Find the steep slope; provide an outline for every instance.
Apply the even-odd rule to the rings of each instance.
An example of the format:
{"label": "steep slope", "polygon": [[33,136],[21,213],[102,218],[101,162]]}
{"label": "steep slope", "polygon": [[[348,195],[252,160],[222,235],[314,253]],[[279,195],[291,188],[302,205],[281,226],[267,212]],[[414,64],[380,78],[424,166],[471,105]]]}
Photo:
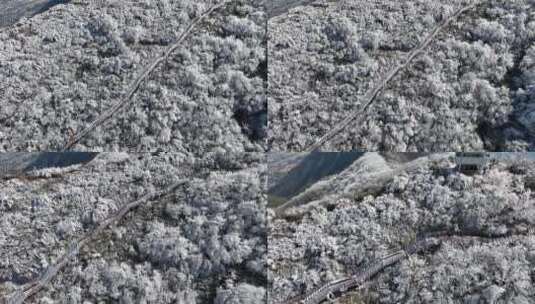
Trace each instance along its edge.
{"label": "steep slope", "polygon": [[361,156],[363,152],[328,153],[330,152],[313,152],[308,155],[295,167],[290,170],[284,177],[279,180],[277,184],[272,186],[268,191],[269,195],[274,195],[280,197],[289,198],[295,195],[314,183],[327,176],[338,173],[343,170]]}

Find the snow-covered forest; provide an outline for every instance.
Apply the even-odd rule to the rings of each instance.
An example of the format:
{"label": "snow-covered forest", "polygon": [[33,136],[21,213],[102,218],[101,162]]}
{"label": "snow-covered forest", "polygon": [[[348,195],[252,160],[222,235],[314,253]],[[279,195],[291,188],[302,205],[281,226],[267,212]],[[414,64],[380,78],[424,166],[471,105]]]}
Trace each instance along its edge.
{"label": "snow-covered forest", "polygon": [[[535,159],[518,154],[511,158],[492,159],[478,171],[465,172],[458,170],[454,154],[450,153],[405,157],[399,157],[391,153],[366,153],[340,173],[326,177],[277,207],[268,210],[270,222],[268,243],[269,287],[270,303],[301,303],[298,299],[305,299],[304,303],[321,303],[312,299],[321,294],[321,287],[354,276],[355,283],[352,288],[334,289],[323,295],[322,299],[331,298],[338,303],[532,303],[535,296],[534,289],[535,212]],[[422,240],[432,240],[439,245],[432,250],[409,254],[411,246]],[[380,268],[375,276],[364,276],[393,254],[400,251],[399,262]]]}
{"label": "snow-covered forest", "polygon": [[[258,1],[250,0],[224,1],[150,1],[93,1],[66,1],[30,18],[23,18],[16,24],[0,28],[0,151],[28,150],[49,151],[61,150],[80,133],[104,116],[111,114],[103,123],[99,124],[73,146],[75,150],[108,151],[154,151],[185,152],[201,155],[208,152],[252,152],[265,150],[267,104],[265,91],[266,81],[266,16]],[[8,13],[24,16],[35,13],[49,1],[44,0],[32,1],[33,7],[24,0],[11,0],[0,3],[0,20]],[[171,54],[151,68],[155,61],[175,43],[180,43]],[[210,14],[204,14],[216,5],[219,7]],[[114,112],[116,105],[121,111]]]}
{"label": "snow-covered forest", "polygon": [[490,304],[535,304],[535,153],[535,69],[535,0],[0,0],[0,304],[386,304],[409,303]]}
{"label": "snow-covered forest", "polygon": [[[530,151],[534,149],[535,57],[535,3],[530,0],[480,0],[445,0],[363,1],[342,0],[338,1],[316,1],[308,5],[295,7],[270,19],[268,24],[269,88],[269,146],[274,152],[303,151],[337,128],[343,119],[365,108],[367,99],[396,66],[403,65],[402,69],[388,82],[364,112],[351,119],[345,127],[320,147],[326,151],[433,151]],[[408,62],[411,52],[417,49],[437,28],[441,28],[424,49]],[[459,16],[454,13],[465,8]]]}
{"label": "snow-covered forest", "polygon": [[[61,168],[41,168],[0,180],[0,303],[14,303],[23,298],[29,303],[184,303],[261,303],[265,300],[267,236],[265,187],[265,163],[263,154],[208,155],[203,158],[193,160],[176,153],[138,154],[116,153],[101,153],[87,163]],[[131,208],[133,202],[140,202],[137,206]]]}

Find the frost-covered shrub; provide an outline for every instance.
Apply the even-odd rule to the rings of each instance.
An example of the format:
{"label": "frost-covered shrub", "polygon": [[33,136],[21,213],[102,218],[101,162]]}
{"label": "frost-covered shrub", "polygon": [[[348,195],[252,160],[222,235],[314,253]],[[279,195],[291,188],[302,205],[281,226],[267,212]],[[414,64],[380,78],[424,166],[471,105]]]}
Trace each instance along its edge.
{"label": "frost-covered shrub", "polygon": [[531,47],[527,49],[525,56],[523,57],[519,67],[523,73],[520,75],[521,79],[521,85],[526,89],[530,86],[535,86],[535,46],[531,46]]}
{"label": "frost-covered shrub", "polygon": [[463,93],[460,97],[461,105],[470,106],[475,113],[478,113],[477,120],[483,120],[492,125],[499,125],[504,123],[508,119],[508,115],[512,110],[509,97],[509,91],[503,87],[497,88],[492,85],[489,81],[477,78],[473,73],[468,73],[463,79],[461,83]]}
{"label": "frost-covered shrub", "polygon": [[146,256],[155,263],[163,265],[171,265],[177,267],[196,269],[200,263],[194,252],[198,252],[198,247],[187,239],[180,235],[181,231],[178,229],[167,228],[161,223],[153,223],[147,235],[147,240],[138,244],[140,253],[144,256]]}
{"label": "frost-covered shrub", "polygon": [[346,52],[344,58],[348,63],[354,63],[360,61],[366,61],[370,60],[364,49],[362,48],[360,43],[356,42],[353,42],[347,47]]}
{"label": "frost-covered shrub", "polygon": [[93,202],[93,209],[86,211],[81,217],[81,222],[87,225],[97,225],[104,219],[117,210],[118,207],[114,201],[107,199],[97,199],[96,202]]}
{"label": "frost-covered shrub", "polygon": [[351,83],[353,82],[364,75],[367,74],[367,70],[363,70],[358,67],[350,65],[342,65],[344,66],[340,66],[336,67],[334,78],[341,83]]}
{"label": "frost-covered shrub", "polygon": [[80,229],[81,227],[80,223],[78,222],[73,221],[70,219],[65,219],[67,220],[63,220],[57,224],[56,229],[56,233],[60,238],[65,239],[65,238],[74,236],[76,231]]}
{"label": "frost-covered shrub", "polygon": [[326,27],[325,25],[324,31],[328,38],[335,43],[341,43],[338,44],[333,45],[338,48],[346,46],[351,42],[352,42],[355,37],[355,32],[353,28],[352,22],[347,18],[341,18],[336,20],[332,20]]}
{"label": "frost-covered shrub", "polygon": [[98,260],[84,269],[78,269],[85,274],[82,276],[82,284],[89,295],[94,298],[107,298],[120,303],[168,303],[175,295],[167,291],[167,287],[162,280],[162,275],[157,271],[153,270],[149,263],[137,265],[133,267],[125,263],[118,264],[114,262],[109,264],[103,260]]}
{"label": "frost-covered shrub", "polygon": [[219,289],[213,304],[252,304],[261,303],[265,301],[265,289],[263,288],[247,284],[242,284],[230,289]]}
{"label": "frost-covered shrub", "polygon": [[[351,21],[345,18],[341,18],[341,19],[333,21],[324,28],[324,32],[327,37],[328,42],[333,49],[336,50],[335,59],[348,63],[364,62],[365,63],[369,61],[370,59],[363,47],[356,34],[356,33],[352,27]],[[374,48],[374,45],[380,43],[377,41],[381,38],[370,38],[369,41],[365,42],[365,48]]]}
{"label": "frost-covered shrub", "polygon": [[120,36],[117,22],[110,15],[105,14],[95,18],[89,25],[89,30],[94,37],[96,42],[101,46],[100,51],[104,57],[116,56],[129,53],[129,50],[124,41]]}
{"label": "frost-covered shrub", "polygon": [[258,35],[261,31],[258,26],[251,20],[244,18],[240,18],[236,16],[231,16],[227,18],[227,22],[223,26],[223,30],[226,35],[233,35],[239,38],[252,37],[250,36]]}
{"label": "frost-covered shrub", "polygon": [[368,32],[363,35],[360,40],[360,43],[364,49],[374,51],[376,51],[384,40],[386,39],[384,32],[380,31],[376,31],[372,32]]}
{"label": "frost-covered shrub", "polygon": [[243,97],[245,96],[251,91],[252,87],[249,80],[248,80],[242,72],[234,72],[236,73],[231,73],[229,81],[229,87],[232,93],[239,97]]}
{"label": "frost-covered shrub", "polygon": [[480,78],[497,82],[502,80],[508,68],[513,67],[513,55],[509,53],[499,54],[490,46],[478,41],[471,43],[455,40],[447,40],[445,43],[448,48],[448,55],[453,57],[460,61],[459,72],[463,74],[468,73],[473,73]]}
{"label": "frost-covered shrub", "polygon": [[479,19],[474,22],[477,24],[473,30],[472,34],[474,35],[474,38],[479,39],[487,43],[502,42],[508,37],[511,37],[510,32],[505,29],[503,25],[495,21],[488,21],[485,19]]}

